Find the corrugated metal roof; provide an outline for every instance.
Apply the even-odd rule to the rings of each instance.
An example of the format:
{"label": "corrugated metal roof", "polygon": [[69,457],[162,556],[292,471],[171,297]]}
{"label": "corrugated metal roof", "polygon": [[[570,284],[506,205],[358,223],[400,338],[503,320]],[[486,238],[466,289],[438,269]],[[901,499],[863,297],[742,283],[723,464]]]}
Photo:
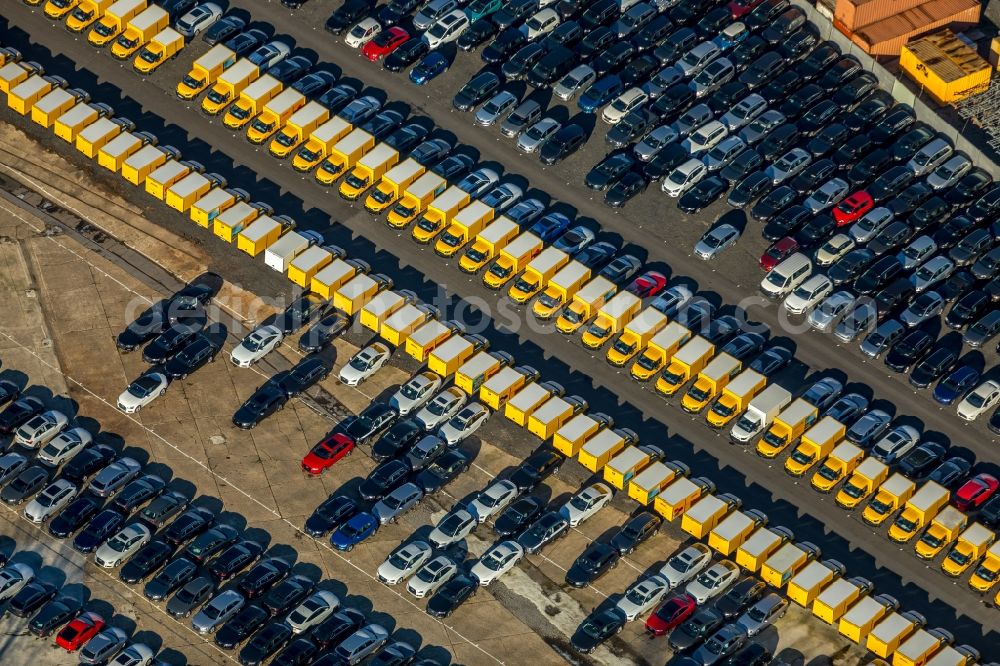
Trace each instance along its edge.
{"label": "corrugated metal roof", "polygon": [[945,82],[952,82],[979,71],[990,68],[989,63],[983,59],[972,49],[962,41],[949,29],[919,38],[908,43],[904,48],[910,51],[926,67]]}
{"label": "corrugated metal roof", "polygon": [[870,44],[876,44],[896,38],[919,30],[952,16],[966,12],[973,8],[979,9],[980,5],[977,0],[933,0],[863,27],[854,33]]}

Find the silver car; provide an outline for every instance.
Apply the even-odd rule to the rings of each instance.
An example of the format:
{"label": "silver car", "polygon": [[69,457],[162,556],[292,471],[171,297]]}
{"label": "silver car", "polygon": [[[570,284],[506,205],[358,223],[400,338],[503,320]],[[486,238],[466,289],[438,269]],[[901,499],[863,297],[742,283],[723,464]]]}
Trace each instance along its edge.
{"label": "silver car", "polygon": [[395,585],[401,582],[420,568],[433,554],[433,548],[424,541],[418,540],[401,545],[391,552],[377,570],[377,577],[383,583],[389,585]]}
{"label": "silver car", "polygon": [[442,518],[428,536],[429,541],[437,548],[445,548],[462,540],[476,527],[477,523],[475,516],[464,508],[455,508]]}
{"label": "silver car", "polygon": [[49,410],[30,419],[16,430],[13,442],[27,448],[38,448],[46,444],[57,436],[68,424],[68,419],[63,413],[56,410]]}
{"label": "silver car", "polygon": [[442,585],[455,576],[459,572],[457,564],[447,556],[441,555],[425,563],[409,580],[407,584],[407,590],[417,598],[423,598],[432,594]]}
{"label": "silver car", "polygon": [[728,127],[730,131],[734,132],[740,129],[752,121],[758,116],[766,110],[767,106],[767,100],[758,94],[752,93],[741,100],[728,112],[721,117],[720,121]]}
{"label": "silver car", "polygon": [[213,632],[239,612],[246,602],[245,597],[235,590],[227,590],[220,593],[207,603],[191,621],[192,628],[199,634],[205,634]]}
{"label": "silver car", "polygon": [[128,635],[121,629],[114,627],[107,627],[87,642],[80,652],[79,663],[83,665],[93,665],[107,663],[124,648],[128,640]]}
{"label": "silver car", "polygon": [[359,663],[386,643],[389,637],[389,632],[379,624],[370,624],[359,629],[342,641],[332,652],[341,662],[352,666]]}
{"label": "silver car", "polygon": [[796,176],[812,162],[812,155],[808,152],[800,148],[793,148],[780,157],[779,159],[765,169],[765,174],[771,179],[772,185],[776,186]]}
{"label": "silver car", "polygon": [[763,140],[772,130],[786,121],[786,117],[780,112],[776,110],[770,109],[763,112],[739,132],[738,136],[744,140],[749,145],[753,145]]}
{"label": "silver car", "polygon": [[155,654],[152,648],[142,643],[133,643],[127,647],[112,660],[107,666],[151,666]]}
{"label": "silver car", "polygon": [[901,425],[894,428],[875,444],[871,451],[871,455],[882,462],[888,465],[898,462],[907,452],[916,447],[920,439],[920,433],[916,428],[906,425]]}
{"label": "silver car", "polygon": [[501,91],[494,96],[489,100],[478,110],[474,116],[474,120],[477,125],[486,127],[494,125],[513,110],[519,101],[518,97],[513,93],[509,91]]}
{"label": "silver car", "polygon": [[900,316],[901,322],[908,327],[913,328],[939,314],[943,309],[945,302],[943,298],[935,291],[927,291],[916,298]]}
{"label": "silver car", "polygon": [[736,624],[743,628],[749,637],[753,637],[759,634],[776,621],[785,615],[789,606],[789,602],[777,593],[772,592],[766,595],[759,600],[742,615],[737,619]]}
{"label": "silver car", "polygon": [[398,410],[400,417],[404,417],[421,408],[434,394],[441,386],[443,382],[442,378],[433,372],[425,371],[414,376],[390,397],[389,404]]}
{"label": "silver car", "polygon": [[416,484],[409,482],[394,490],[381,500],[373,507],[372,512],[382,525],[396,521],[400,516],[414,507],[423,497],[423,492]]}
{"label": "silver car", "polygon": [[865,243],[871,240],[883,230],[894,218],[894,214],[890,209],[883,207],[878,207],[869,211],[857,222],[850,227],[849,232],[857,243]]}
{"label": "silver car", "polygon": [[643,162],[647,162],[653,159],[662,149],[666,145],[677,138],[677,132],[669,125],[661,125],[650,132],[635,146],[634,151],[636,157]]}
{"label": "silver car", "polygon": [[57,479],[32,500],[24,509],[24,516],[33,523],[39,524],[47,520],[65,506],[76,497],[78,491],[75,485],[66,479]]}
{"label": "silver car", "polygon": [[918,268],[910,278],[918,294],[927,291],[951,275],[955,268],[955,264],[947,256],[939,255],[932,258]]}
{"label": "silver car", "polygon": [[542,108],[538,101],[532,99],[528,99],[521,103],[502,123],[500,127],[500,132],[504,137],[513,138],[519,136],[526,128],[532,125],[541,118],[542,112]]}
{"label": "silver car", "polygon": [[692,579],[708,566],[712,559],[712,552],[704,543],[695,543],[669,558],[659,572],[667,581],[671,590]]}
{"label": "silver car", "polygon": [[660,96],[664,91],[674,84],[678,82],[683,78],[683,74],[679,68],[673,65],[668,65],[662,69],[647,82],[640,86],[647,95],[653,99]]}
{"label": "silver car", "polygon": [[294,634],[301,634],[320,624],[340,608],[340,600],[333,592],[326,590],[320,590],[313,593],[289,614],[286,621],[291,627]]}
{"label": "silver car", "polygon": [[934,254],[937,249],[937,244],[930,236],[922,235],[915,239],[896,255],[904,270],[909,271],[913,270],[922,264],[930,257]]}
{"label": "silver car", "polygon": [[148,527],[137,522],[124,527],[95,551],[94,560],[97,565],[106,568],[113,568],[126,561],[152,539],[152,535]]}
{"label": "silver car", "polygon": [[468,400],[468,396],[459,388],[452,386],[443,390],[416,412],[414,419],[428,431],[432,431],[448,421],[458,413]]}
{"label": "silver car", "polygon": [[820,213],[834,206],[842,200],[843,200],[849,191],[850,187],[848,183],[842,179],[834,177],[822,185],[809,196],[802,204],[813,213]]}
{"label": "silver car", "polygon": [[844,342],[851,342],[861,334],[866,334],[877,324],[877,308],[873,302],[858,302],[834,329],[834,336]]}
{"label": "silver car", "polygon": [[730,224],[723,224],[706,232],[694,247],[694,255],[703,260],[710,260],[714,258],[723,251],[736,244],[740,237],[740,232],[736,227]]}
{"label": "silver car", "polygon": [[677,61],[677,65],[681,70],[684,76],[693,78],[698,74],[711,62],[722,55],[722,51],[717,45],[710,41],[705,41],[696,45]]}
{"label": "silver car", "polygon": [[706,104],[702,103],[694,106],[683,113],[673,125],[673,127],[679,138],[685,138],[693,131],[713,119],[713,113],[710,107]]}
{"label": "silver car", "polygon": [[80,427],[75,427],[63,431],[40,450],[36,458],[38,462],[51,467],[58,467],[71,459],[92,442],[92,435],[86,430]]}
{"label": "silver car", "polygon": [[129,457],[123,457],[110,464],[98,473],[91,482],[89,487],[91,492],[102,498],[108,498],[114,495],[128,483],[138,476],[142,468],[139,462]]}
{"label": "silver car", "polygon": [[871,358],[877,358],[899,340],[905,332],[905,328],[898,320],[890,319],[883,322],[863,340],[860,346],[860,351]]}
{"label": "silver car", "polygon": [[416,29],[420,31],[426,31],[441,18],[459,7],[457,0],[430,0],[413,18],[413,24]]}
{"label": "silver car", "polygon": [[855,303],[855,297],[850,291],[842,290],[829,295],[809,314],[808,323],[814,329],[824,332],[828,332],[835,326],[837,322]]}
{"label": "silver car", "polygon": [[729,165],[736,157],[746,149],[746,144],[739,136],[729,135],[723,139],[702,157],[703,162],[710,173],[713,173],[722,169]]}
{"label": "silver car", "polygon": [[517,141],[516,148],[521,151],[528,154],[532,154],[539,150],[542,145],[561,128],[561,123],[552,118],[544,118],[530,127],[521,134]]}
{"label": "silver car", "polygon": [[211,26],[223,16],[223,10],[219,5],[210,2],[206,2],[194,8],[175,22],[175,29],[183,36],[189,38],[193,38]]}
{"label": "silver car", "polygon": [[491,517],[499,513],[509,505],[519,494],[518,486],[509,480],[496,481],[484,490],[478,493],[469,505],[468,509],[476,518],[479,523],[485,522]]}
{"label": "silver car", "polygon": [[593,68],[588,65],[582,64],[576,67],[563,77],[556,85],[553,89],[553,93],[559,98],[565,101],[573,99],[580,91],[584,90],[592,84],[596,78],[596,74]]}

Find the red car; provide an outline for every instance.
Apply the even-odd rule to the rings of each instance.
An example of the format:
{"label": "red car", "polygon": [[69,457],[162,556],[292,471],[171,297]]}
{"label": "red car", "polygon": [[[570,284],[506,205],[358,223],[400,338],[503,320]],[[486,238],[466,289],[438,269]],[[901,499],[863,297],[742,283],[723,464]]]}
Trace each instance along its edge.
{"label": "red car", "polygon": [[989,474],[981,473],[963,484],[956,492],[953,500],[956,507],[963,511],[977,509],[995,494],[1000,486],[1000,480]]}
{"label": "red car", "polygon": [[727,7],[730,11],[733,18],[736,19],[746,15],[763,2],[763,0],[734,0],[727,5]]}
{"label": "red car", "polygon": [[874,207],[874,202],[871,196],[865,191],[859,191],[850,195],[837,205],[833,211],[833,215],[838,227],[853,223],[859,219]]}
{"label": "red car", "polygon": [[409,38],[407,31],[400,27],[396,26],[385,29],[364,45],[361,53],[373,63],[381,58],[390,54]]}
{"label": "red car", "polygon": [[759,260],[759,264],[762,269],[766,271],[770,271],[785,259],[799,250],[799,245],[794,238],[787,236],[774,242],[761,256]]}
{"label": "red car", "polygon": [[666,287],[667,279],[662,273],[655,271],[648,271],[634,279],[626,289],[626,291],[642,298],[652,297],[660,293]]}
{"label": "red car", "polygon": [[678,594],[663,601],[646,621],[645,629],[653,637],[664,635],[688,619],[696,611],[697,603],[692,596],[685,594]]}
{"label": "red car", "polygon": [[96,613],[87,611],[81,614],[64,627],[57,635],[54,643],[69,652],[78,650],[105,627],[105,620]]}
{"label": "red car", "polygon": [[355,442],[345,435],[340,433],[335,433],[325,438],[315,445],[312,449],[302,460],[302,469],[310,475],[318,475],[351,452],[355,447]]}

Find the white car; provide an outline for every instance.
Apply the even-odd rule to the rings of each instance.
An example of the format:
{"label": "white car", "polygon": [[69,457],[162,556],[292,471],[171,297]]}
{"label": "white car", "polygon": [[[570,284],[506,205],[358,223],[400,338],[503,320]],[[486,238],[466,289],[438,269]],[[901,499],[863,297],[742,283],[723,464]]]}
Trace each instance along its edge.
{"label": "white car", "polygon": [[350,30],[345,38],[345,43],[352,48],[359,49],[376,36],[383,29],[378,21],[370,17],[366,17],[358,23]]}
{"label": "white car", "polygon": [[695,256],[703,260],[711,260],[723,251],[736,244],[740,237],[740,231],[733,225],[726,223],[719,226],[706,232],[695,246],[694,251]]}
{"label": "white car", "polygon": [[960,417],[971,422],[997,404],[1000,399],[1000,385],[997,381],[987,380],[981,384],[964,398],[957,407],[957,412]]}
{"label": "white car", "polygon": [[602,120],[607,123],[612,124],[616,124],[627,114],[645,104],[648,100],[648,96],[640,87],[632,87],[622,93],[614,100],[606,106],[602,112]]}
{"label": "white car", "polygon": [[450,446],[454,446],[473,434],[484,425],[491,415],[491,411],[479,402],[473,401],[466,406],[440,428],[439,436],[447,442]]}
{"label": "white car", "polygon": [[144,525],[137,522],[124,527],[97,550],[94,556],[95,563],[104,568],[113,568],[124,562],[143,546],[150,541],[152,536],[150,530]]}
{"label": "white car", "polygon": [[894,218],[894,214],[889,208],[883,207],[876,207],[869,211],[857,222],[849,228],[849,233],[854,240],[858,243],[866,243],[872,239],[882,231]]}
{"label": "white car", "polygon": [[562,515],[567,518],[571,527],[575,527],[591,517],[612,500],[613,494],[611,488],[605,484],[598,482],[581,490],[569,499],[559,510]]}
{"label": "white car", "polygon": [[388,361],[392,353],[390,347],[380,342],[375,342],[356,353],[342,368],[339,375],[339,382],[349,386],[358,386],[378,372]]}
{"label": "white car", "polygon": [[24,509],[24,515],[31,522],[39,524],[45,521],[63,508],[76,497],[78,490],[74,484],[64,479],[58,479],[52,483],[33,499]]}
{"label": "white car", "polygon": [[524,557],[524,550],[520,544],[511,540],[505,540],[491,547],[471,568],[470,574],[478,580],[481,586],[488,586],[516,565]]}
{"label": "white car", "polygon": [[230,357],[233,364],[239,367],[246,368],[250,367],[279,346],[283,340],[284,335],[282,329],[275,325],[267,325],[258,328],[249,333],[233,350]]}
{"label": "white car", "polygon": [[937,255],[920,266],[912,275],[910,279],[915,289],[916,293],[920,294],[934,287],[939,283],[949,277],[955,268],[955,264],[949,257],[942,255]]}
{"label": "white car", "polygon": [[670,588],[668,581],[660,575],[653,575],[644,579],[636,581],[625,591],[622,598],[617,602],[616,607],[624,613],[628,621],[634,620],[645,613],[659,602]]}
{"label": "white car", "polygon": [[92,442],[92,435],[82,427],[76,427],[62,431],[39,451],[35,460],[50,467],[58,467],[71,459]]}
{"label": "white car", "polygon": [[17,594],[23,587],[33,581],[35,576],[33,569],[28,565],[20,563],[12,563],[0,569],[0,602],[3,602]]}
{"label": "white car", "polygon": [[519,490],[516,484],[509,480],[500,480],[493,483],[485,489],[477,494],[467,508],[476,518],[480,524],[503,511],[519,494]]}
{"label": "white car", "polygon": [[464,31],[468,29],[470,22],[468,16],[460,9],[456,9],[441,18],[425,32],[422,38],[432,50],[458,39]]}
{"label": "white car", "polygon": [[175,29],[183,36],[189,38],[193,38],[211,26],[223,16],[223,10],[218,4],[207,2],[197,6],[181,17],[175,23]]}
{"label": "white car", "polygon": [[707,168],[702,160],[697,158],[691,158],[674,169],[663,181],[661,188],[664,193],[673,198],[679,197],[705,177],[707,173]]}
{"label": "white car", "polygon": [[553,89],[554,94],[564,101],[568,101],[574,98],[580,91],[584,90],[592,84],[596,78],[596,72],[588,65],[582,64],[577,66],[562,78]]}
{"label": "white car", "polygon": [[926,179],[927,185],[936,190],[947,188],[956,183],[972,169],[972,162],[963,154],[957,153],[935,169]]}
{"label": "white car", "polygon": [[62,413],[56,410],[49,410],[33,417],[17,429],[13,439],[13,443],[29,448],[38,448],[46,444],[60,433],[68,424],[68,418]]}
{"label": "white car", "polygon": [[414,597],[423,598],[432,594],[440,587],[456,575],[459,570],[457,564],[447,556],[441,555],[425,563],[409,580],[407,584],[407,589]]}
{"label": "white car", "polygon": [[697,128],[691,132],[689,136],[682,141],[681,146],[685,148],[691,156],[699,156],[709,151],[728,136],[729,132],[725,125],[716,120],[712,120]]}
{"label": "white car", "polygon": [[149,666],[153,663],[154,651],[150,647],[142,643],[133,643],[120,652],[117,656],[106,665],[109,666]]}
{"label": "white car", "polygon": [[133,381],[118,397],[117,405],[120,410],[128,414],[137,412],[165,393],[170,382],[165,374],[153,371],[148,371]]}
{"label": "white car", "polygon": [[817,266],[824,267],[832,264],[856,247],[856,243],[852,237],[845,233],[838,233],[827,240],[817,251],[815,257],[815,263]]}
{"label": "white car", "polygon": [[832,207],[845,198],[850,188],[849,184],[841,178],[832,178],[817,189],[803,202],[804,206],[814,213],[819,213]]}
{"label": "white car", "polygon": [[816,274],[811,276],[794,289],[790,295],[784,300],[784,309],[792,315],[800,315],[807,312],[833,291],[832,281],[823,274]]}
{"label": "white car", "polygon": [[326,590],[321,590],[315,592],[298,606],[288,615],[286,622],[291,626],[293,634],[303,633],[318,625],[340,608],[340,600],[334,593]]}
{"label": "white car", "polygon": [[828,296],[809,314],[808,321],[810,327],[817,330],[827,332],[852,308],[856,301],[854,296],[850,291],[842,290],[833,293]]}
{"label": "white car", "polygon": [[740,570],[736,564],[728,560],[723,560],[708,568],[687,584],[685,592],[694,598],[700,606],[709,600],[723,593],[739,576]]}
{"label": "white car", "polygon": [[401,582],[418,570],[429,560],[433,553],[432,547],[424,541],[419,540],[401,545],[391,552],[377,570],[377,578],[386,585],[395,585]]}
{"label": "white car", "polygon": [[452,510],[439,520],[437,524],[427,538],[435,548],[445,548],[462,540],[475,528],[478,523],[474,515],[464,508],[457,508]]}
{"label": "white car", "polygon": [[528,41],[533,41],[544,37],[554,30],[560,24],[560,16],[553,8],[546,8],[538,11],[526,20],[520,29],[525,35]]}
{"label": "white car", "polygon": [[389,405],[396,408],[401,418],[419,409],[439,390],[443,383],[442,377],[429,371],[425,371],[414,376],[389,398]]}
{"label": "white car", "polygon": [[422,424],[425,430],[430,432],[447,422],[461,410],[468,400],[467,394],[459,388],[453,386],[445,389],[436,395],[432,400],[416,413],[415,419]]}
{"label": "white car", "polygon": [[669,558],[658,573],[667,580],[669,588],[673,589],[690,580],[708,566],[712,558],[712,552],[704,543],[695,543]]}
{"label": "white car", "polygon": [[767,107],[767,100],[758,94],[752,93],[742,99],[728,112],[721,117],[720,121],[728,128],[730,132],[735,132],[750,122],[764,111]]}

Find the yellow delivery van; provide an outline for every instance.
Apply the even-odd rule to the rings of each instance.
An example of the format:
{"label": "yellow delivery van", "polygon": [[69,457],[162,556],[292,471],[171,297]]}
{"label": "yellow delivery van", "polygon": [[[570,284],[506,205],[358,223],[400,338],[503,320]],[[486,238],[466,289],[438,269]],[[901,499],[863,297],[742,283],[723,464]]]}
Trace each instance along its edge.
{"label": "yellow delivery van", "polygon": [[388,214],[386,221],[393,228],[402,229],[406,227],[419,215],[426,211],[429,204],[447,189],[448,184],[445,179],[432,172],[426,172],[405,188],[398,202],[393,205]]}
{"label": "yellow delivery van", "polygon": [[815,406],[803,399],[799,398],[781,412],[777,416],[756,446],[756,452],[764,458],[775,458],[789,446],[797,442],[802,434],[815,423],[819,413]]}
{"label": "yellow delivery van", "polygon": [[71,144],[75,144],[75,139],[81,131],[99,119],[113,116],[113,109],[105,104],[80,102],[60,116],[55,122],[53,129],[56,136]]}
{"label": "yellow delivery van", "polygon": [[851,606],[838,623],[838,632],[859,645],[864,645],[868,635],[877,623],[889,614],[898,610],[900,606],[898,600],[886,594],[871,596],[865,596]]}
{"label": "yellow delivery van", "polygon": [[843,576],[846,572],[846,567],[836,560],[828,559],[821,561],[812,561],[807,564],[789,580],[786,590],[786,594],[789,599],[803,607],[809,608],[822,591],[833,581]]}
{"label": "yellow delivery van", "polygon": [[828,624],[836,624],[844,615],[858,600],[871,592],[874,588],[873,582],[861,577],[855,577],[848,579],[840,578],[829,584],[812,603],[812,611],[814,615]]}
{"label": "yellow delivery van", "polygon": [[157,5],[151,5],[128,21],[124,30],[113,43],[111,49],[112,56],[120,60],[125,60],[133,55],[163,29],[168,27],[169,17],[166,11]]}
{"label": "yellow delivery van", "polygon": [[655,390],[662,395],[671,396],[681,389],[686,382],[707,365],[715,352],[715,348],[713,344],[700,336],[695,335],[679,348],[670,359],[666,368],[657,379],[654,385]]}
{"label": "yellow delivery van", "polygon": [[133,69],[140,74],[147,75],[152,73],[165,62],[176,57],[185,45],[185,38],[174,29],[167,27],[156,34],[147,45],[140,49],[133,61]]}
{"label": "yellow delivery van", "polygon": [[292,160],[292,168],[297,171],[305,173],[310,171],[329,155],[337,142],[348,134],[353,128],[351,124],[337,115],[325,122],[313,131],[304,145],[299,148]]}
{"label": "yellow delivery van", "polygon": [[[630,498],[645,506],[653,502],[656,497],[676,479],[690,476],[690,467],[685,463],[678,461],[670,461],[664,462],[657,460],[651,462],[628,481],[628,493]],[[635,449],[646,451],[652,447],[640,446],[638,447],[631,447],[625,451]],[[611,467],[611,462],[609,466],[605,467],[605,477],[607,480]],[[626,452],[622,452],[618,457],[624,456]],[[654,456],[650,455],[651,461]]]}
{"label": "yellow delivery van", "polygon": [[564,456],[573,457],[577,455],[587,440],[604,428],[613,427],[614,419],[608,415],[600,413],[592,414],[578,414],[563,424],[554,434],[552,440],[553,448]]}
{"label": "yellow delivery van", "polygon": [[178,98],[185,100],[191,100],[211,85],[215,83],[222,73],[237,62],[237,57],[235,53],[222,44],[217,44],[193,62],[192,68],[177,85],[175,91]]}
{"label": "yellow delivery van", "polygon": [[656,334],[667,325],[667,316],[651,306],[644,309],[624,326],[621,333],[610,346],[606,355],[606,361],[615,367],[623,367],[638,354],[644,351],[647,345]]}
{"label": "yellow delivery van", "polygon": [[587,401],[577,396],[562,397],[553,395],[528,417],[527,427],[530,432],[543,441],[547,440],[566,422],[575,415],[585,411],[588,405]]}
{"label": "yellow delivery van", "polygon": [[516,367],[505,367],[487,380],[480,389],[479,398],[480,402],[497,412],[506,405],[509,400],[527,385],[538,380],[541,372],[529,366],[518,366]]}
{"label": "yellow delivery van", "polygon": [[950,493],[947,489],[932,481],[928,481],[905,503],[903,510],[890,527],[888,533],[889,539],[900,544],[908,541],[921,529],[930,523],[940,510],[945,507],[950,497]]}
{"label": "yellow delivery van", "polygon": [[490,289],[499,290],[515,275],[519,273],[530,261],[542,251],[544,245],[540,239],[532,233],[525,231],[518,236],[500,250],[498,257],[490,265],[483,277],[483,283]]}
{"label": "yellow delivery van", "polygon": [[449,377],[456,372],[461,365],[479,351],[489,349],[489,341],[479,335],[472,334],[452,336],[433,349],[427,357],[428,369],[445,378]]}
{"label": "yellow delivery van", "polygon": [[953,506],[947,506],[931,520],[927,529],[916,542],[914,549],[918,557],[927,560],[933,559],[958,537],[968,524],[968,516]]}
{"label": "yellow delivery van", "polygon": [[804,433],[799,443],[793,450],[784,463],[784,469],[789,475],[797,477],[804,475],[820,460],[831,452],[836,444],[842,440],[846,431],[846,427],[842,423],[828,416],[823,418],[815,425]]}
{"label": "yellow delivery van", "polygon": [[794,534],[789,528],[778,526],[771,528],[761,525],[737,547],[735,558],[737,565],[749,572],[754,573],[758,571],[766,560],[779,548],[788,542],[794,540]]}
{"label": "yellow delivery van", "polygon": [[230,129],[243,129],[264,110],[264,106],[277,96],[283,89],[283,84],[272,76],[265,74],[245,87],[239,94],[234,103],[229,106],[223,116],[223,124]]}
{"label": "yellow delivery van", "polygon": [[560,385],[554,382],[530,382],[510,398],[504,408],[504,415],[516,424],[523,427],[527,425],[530,418],[534,412],[551,398],[565,396],[565,389]]}
{"label": "yellow delivery van", "polygon": [[864,459],[856,468],[853,473],[837,493],[835,500],[838,506],[849,510],[853,509],[870,496],[888,477],[888,466],[877,459],[870,456]]}
{"label": "yellow delivery van", "polygon": [[629,482],[652,462],[660,459],[663,454],[659,449],[646,445],[638,445],[625,448],[609,460],[603,469],[603,479],[618,490],[624,490]]}
{"label": "yellow delivery van", "polygon": [[848,441],[844,440],[839,443],[830,453],[812,476],[810,483],[813,488],[824,493],[830,492],[837,483],[846,478],[854,471],[863,459],[865,454],[864,450]]}
{"label": "yellow delivery van", "polygon": [[383,321],[379,330],[380,337],[394,347],[404,345],[409,336],[428,321],[439,316],[440,312],[433,306],[421,303],[406,303]]}
{"label": "yellow delivery van", "polygon": [[732,512],[738,510],[742,505],[742,500],[734,495],[726,493],[718,495],[707,495],[691,506],[684,514],[681,521],[681,529],[697,539],[705,538],[718,525],[720,521]]}
{"label": "yellow delivery van", "polygon": [[212,225],[214,235],[228,243],[235,241],[240,233],[262,215],[272,215],[274,211],[272,207],[267,204],[259,202],[252,203],[240,201],[217,216]]}
{"label": "yellow delivery van", "polygon": [[906,501],[912,496],[916,488],[915,483],[901,474],[896,473],[880,485],[874,495],[869,501],[862,514],[862,518],[867,524],[875,526],[881,525],[884,521],[901,508]]}
{"label": "yellow delivery van", "polygon": [[390,169],[375,186],[366,199],[364,204],[367,211],[373,214],[379,214],[398,201],[408,187],[424,174],[425,167],[412,158],[408,158]]}
{"label": "yellow delivery van", "polygon": [[618,292],[614,297],[598,310],[594,320],[581,336],[581,343],[586,347],[592,349],[598,349],[631,322],[642,306],[642,300],[628,291]]}
{"label": "yellow delivery van", "polygon": [[454,215],[450,223],[438,237],[434,245],[434,252],[441,257],[449,258],[455,255],[490,222],[494,219],[495,209],[481,201],[477,200],[471,202]]}
{"label": "yellow delivery van", "polygon": [[576,331],[590,320],[617,292],[617,286],[602,276],[596,276],[584,285],[573,297],[569,303],[563,308],[556,321],[556,327],[559,332],[569,335]]}
{"label": "yellow delivery van", "polygon": [[684,411],[693,414],[700,413],[713,399],[719,395],[724,387],[742,371],[742,362],[727,353],[721,353],[716,356],[699,371],[692,384],[685,393],[681,401],[681,406]]}
{"label": "yellow delivery van", "polygon": [[653,501],[654,511],[669,522],[683,515],[698,500],[716,490],[715,483],[703,477],[690,478],[686,477],[677,477],[671,483],[657,494]]}
{"label": "yellow delivery van", "polygon": [[532,306],[532,314],[542,320],[548,320],[555,316],[559,309],[569,302],[577,292],[590,279],[591,269],[577,261],[571,260],[552,277],[543,291],[534,302]]}
{"label": "yellow delivery van", "polygon": [[818,546],[809,542],[790,542],[784,544],[762,563],[760,569],[760,577],[768,584],[777,589],[782,589],[805,565],[821,557],[821,551]]}
{"label": "yellow delivery van", "polygon": [[282,215],[264,215],[257,219],[237,235],[237,248],[253,257],[265,251],[278,240],[285,232],[294,230],[296,223],[292,218]]}
{"label": "yellow delivery van", "polygon": [[80,89],[67,89],[56,87],[50,91],[33,105],[31,109],[31,117],[34,122],[47,129],[52,127],[56,122],[65,113],[78,104],[86,105],[90,100],[90,94]]}
{"label": "yellow delivery van", "polygon": [[446,322],[433,320],[426,323],[411,334],[406,343],[406,352],[413,358],[419,362],[424,362],[433,350],[452,336],[458,333],[464,333],[465,328],[456,322]]}

